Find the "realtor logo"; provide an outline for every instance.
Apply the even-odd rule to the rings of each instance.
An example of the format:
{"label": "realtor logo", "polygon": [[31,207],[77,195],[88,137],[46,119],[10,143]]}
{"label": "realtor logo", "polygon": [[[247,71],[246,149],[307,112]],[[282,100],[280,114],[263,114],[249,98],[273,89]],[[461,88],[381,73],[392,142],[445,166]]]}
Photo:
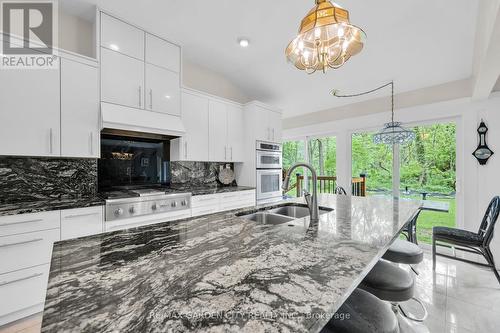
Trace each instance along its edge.
{"label": "realtor logo", "polygon": [[37,69],[58,68],[58,60],[54,46],[58,36],[56,32],[57,24],[57,3],[53,1],[30,0],[32,1],[0,1],[1,5],[2,33],[2,44],[1,69]]}

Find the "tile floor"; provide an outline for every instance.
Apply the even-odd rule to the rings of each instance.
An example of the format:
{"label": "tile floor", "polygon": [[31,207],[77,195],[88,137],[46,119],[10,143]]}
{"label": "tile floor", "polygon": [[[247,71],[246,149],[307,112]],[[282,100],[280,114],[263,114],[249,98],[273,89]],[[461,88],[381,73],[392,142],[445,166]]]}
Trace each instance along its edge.
{"label": "tile floor", "polygon": [[[429,315],[425,323],[431,333],[467,333],[490,332],[500,332],[500,285],[495,278],[493,273],[490,269],[445,258],[439,256],[435,275],[432,270],[432,259],[430,253],[426,251],[424,261],[415,267],[419,273],[416,282],[416,296],[426,305]],[[0,333],[34,333],[40,331],[41,321],[41,315],[35,315],[5,327],[0,328]],[[406,303],[404,307],[418,315],[418,306],[414,303]]]}

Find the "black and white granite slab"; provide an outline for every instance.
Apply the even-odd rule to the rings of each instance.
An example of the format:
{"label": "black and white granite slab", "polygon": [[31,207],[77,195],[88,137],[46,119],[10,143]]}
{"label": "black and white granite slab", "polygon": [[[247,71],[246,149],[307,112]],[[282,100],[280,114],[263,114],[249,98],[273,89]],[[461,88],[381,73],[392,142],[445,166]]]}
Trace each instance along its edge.
{"label": "black and white granite slab", "polygon": [[404,225],[420,206],[421,202],[376,197],[352,198],[346,196],[322,195],[319,199],[320,205],[335,209],[321,216],[318,224],[310,226],[309,217],[280,225],[264,225],[236,216],[237,211],[109,233],[56,243],[54,247],[42,326],[44,332],[318,332],[331,317],[383,254]]}
{"label": "black and white granite slab", "polygon": [[255,190],[255,187],[237,186],[193,186],[189,184],[183,184],[181,185],[171,185],[170,188],[166,189],[166,193],[190,193],[194,196],[224,193],[236,192],[240,191]]}
{"label": "black and white granite slab", "polygon": [[58,199],[40,200],[34,201],[20,202],[0,203],[0,216],[34,213],[56,210],[79,208],[91,207],[104,205],[105,203],[101,197],[97,196],[91,197],[68,198]]}
{"label": "black and white granite slab", "polygon": [[31,202],[41,200],[45,200],[64,199],[78,197],[91,197],[96,195],[97,191],[97,159],[91,159],[49,158],[35,157],[20,157],[0,156],[0,203],[7,202],[20,201]]}
{"label": "black and white granite slab", "polygon": [[[234,163],[210,162],[202,162],[180,161],[172,161],[170,164],[170,181],[173,186],[209,187],[214,187],[221,183],[218,182],[218,174],[221,168],[225,168],[227,165],[234,170]],[[236,185],[235,181],[232,185]]]}

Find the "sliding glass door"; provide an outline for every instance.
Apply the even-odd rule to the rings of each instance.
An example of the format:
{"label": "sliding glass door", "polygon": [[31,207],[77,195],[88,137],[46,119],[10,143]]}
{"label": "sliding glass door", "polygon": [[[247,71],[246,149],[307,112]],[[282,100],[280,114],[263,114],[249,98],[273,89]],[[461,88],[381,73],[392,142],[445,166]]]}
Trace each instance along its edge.
{"label": "sliding glass door", "polygon": [[373,195],[378,195],[391,196],[393,191],[393,150],[391,146],[376,144],[373,141],[374,132],[365,132],[363,133],[356,133],[352,135],[352,162],[353,194],[358,196]]}

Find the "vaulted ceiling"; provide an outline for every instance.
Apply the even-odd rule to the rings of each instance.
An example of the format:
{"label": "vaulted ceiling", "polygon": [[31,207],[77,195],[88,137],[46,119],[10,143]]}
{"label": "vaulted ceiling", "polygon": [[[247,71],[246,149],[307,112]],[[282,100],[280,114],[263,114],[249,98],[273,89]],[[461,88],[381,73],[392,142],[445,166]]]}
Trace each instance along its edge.
{"label": "vaulted ceiling", "polygon": [[[396,80],[396,92],[405,92],[471,77],[473,69],[474,45],[478,0],[446,0],[432,1],[410,0],[351,0],[338,3],[350,11],[352,23],[364,29],[368,37],[365,49],[340,69],[330,71],[325,75],[320,73],[309,75],[296,69],[286,62],[283,49],[295,35],[300,21],[314,4],[314,0],[219,0],[215,1],[199,0],[62,0],[63,6],[74,13],[92,13],[91,5],[96,5],[159,35],[183,45],[184,57],[190,61],[211,69],[225,76],[244,92],[249,99],[256,99],[282,108],[286,117],[337,107],[353,101],[332,98],[328,93],[333,88],[348,92],[366,90],[390,80]],[[243,36],[249,38],[251,43],[249,48],[241,49],[236,40]]]}

